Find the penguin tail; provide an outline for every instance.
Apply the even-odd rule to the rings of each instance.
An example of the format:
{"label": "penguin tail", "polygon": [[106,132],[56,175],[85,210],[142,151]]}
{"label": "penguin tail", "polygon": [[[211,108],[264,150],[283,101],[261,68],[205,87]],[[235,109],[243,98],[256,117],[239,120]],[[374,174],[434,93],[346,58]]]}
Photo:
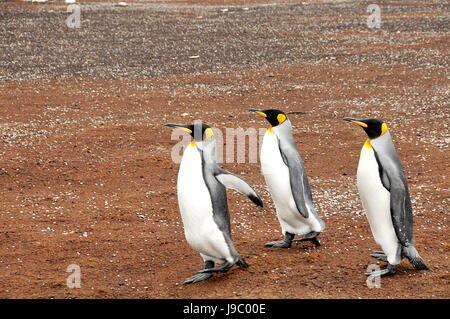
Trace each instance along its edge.
{"label": "penguin tail", "polygon": [[403,247],[403,253],[404,257],[406,257],[415,268],[419,270],[426,270],[429,268],[428,267],[424,261],[420,256],[416,249],[413,245],[410,245],[406,247]]}

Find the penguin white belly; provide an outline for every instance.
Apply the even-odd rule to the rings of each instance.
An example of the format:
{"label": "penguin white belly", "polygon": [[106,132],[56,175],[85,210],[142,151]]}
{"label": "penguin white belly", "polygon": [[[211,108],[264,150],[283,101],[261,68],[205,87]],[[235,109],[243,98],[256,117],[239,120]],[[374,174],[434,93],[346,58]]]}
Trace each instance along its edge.
{"label": "penguin white belly", "polygon": [[310,213],[310,218],[306,219],[298,212],[293,196],[290,183],[289,170],[281,156],[277,138],[275,134],[268,130],[265,134],[262,145],[260,158],[262,174],[263,174],[270,193],[276,207],[277,216],[281,225],[283,234],[286,232],[299,235],[304,235],[321,226],[315,220]]}
{"label": "penguin white belly", "polygon": [[205,260],[213,260],[217,262],[225,260],[232,261],[231,254],[222,232],[218,227],[213,218],[213,212],[211,199],[209,191],[203,179],[202,164],[201,156],[195,145],[191,145],[187,146],[182,158],[178,175],[177,190],[179,207],[183,222],[185,235],[186,239],[190,246],[200,253]]}
{"label": "penguin white belly", "polygon": [[386,255],[389,263],[395,265],[400,263],[399,248],[399,242],[393,226],[390,209],[390,195],[389,191],[385,189],[381,181],[378,164],[376,160],[374,152],[368,141],[362,148],[357,173],[357,185],[360,196],[372,233],[377,244],[379,244]]}

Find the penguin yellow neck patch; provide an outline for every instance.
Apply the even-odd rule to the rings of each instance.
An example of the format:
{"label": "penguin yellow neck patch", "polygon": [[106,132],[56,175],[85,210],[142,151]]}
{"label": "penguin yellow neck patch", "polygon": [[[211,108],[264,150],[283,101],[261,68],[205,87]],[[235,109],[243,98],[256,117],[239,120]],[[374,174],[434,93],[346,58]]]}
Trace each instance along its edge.
{"label": "penguin yellow neck patch", "polygon": [[373,148],[371,144],[370,143],[370,138],[368,138],[365,143],[364,146],[364,147],[372,150]]}
{"label": "penguin yellow neck patch", "polygon": [[195,142],[193,139],[190,143],[190,147],[195,148],[196,148]]}
{"label": "penguin yellow neck patch", "polygon": [[273,135],[274,133],[272,129],[272,127],[269,127],[267,131],[268,133]]}

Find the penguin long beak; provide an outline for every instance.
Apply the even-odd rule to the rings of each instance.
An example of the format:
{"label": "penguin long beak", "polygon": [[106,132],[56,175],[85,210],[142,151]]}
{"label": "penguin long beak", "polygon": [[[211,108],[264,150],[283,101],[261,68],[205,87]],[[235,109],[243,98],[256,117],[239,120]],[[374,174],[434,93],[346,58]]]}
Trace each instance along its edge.
{"label": "penguin long beak", "polygon": [[192,130],[187,127],[187,125],[177,124],[171,123],[167,123],[169,124],[165,124],[164,126],[177,128],[187,132],[190,134],[192,134]]}
{"label": "penguin long beak", "polygon": [[252,108],[248,110],[256,113],[266,118],[267,117],[267,113],[266,115],[263,110],[255,109]]}
{"label": "penguin long beak", "polygon": [[346,117],[344,118],[343,119],[343,120],[351,122],[356,124],[364,128],[367,128],[368,126],[368,125],[360,120],[354,118]]}

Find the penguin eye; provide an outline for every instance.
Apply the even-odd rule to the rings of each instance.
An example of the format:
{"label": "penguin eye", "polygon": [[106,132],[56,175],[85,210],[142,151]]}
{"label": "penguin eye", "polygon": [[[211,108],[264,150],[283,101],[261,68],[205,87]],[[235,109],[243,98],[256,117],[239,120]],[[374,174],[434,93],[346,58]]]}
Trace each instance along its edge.
{"label": "penguin eye", "polygon": [[277,119],[279,123],[280,124],[281,124],[286,120],[286,116],[283,114],[281,113],[277,115]]}

